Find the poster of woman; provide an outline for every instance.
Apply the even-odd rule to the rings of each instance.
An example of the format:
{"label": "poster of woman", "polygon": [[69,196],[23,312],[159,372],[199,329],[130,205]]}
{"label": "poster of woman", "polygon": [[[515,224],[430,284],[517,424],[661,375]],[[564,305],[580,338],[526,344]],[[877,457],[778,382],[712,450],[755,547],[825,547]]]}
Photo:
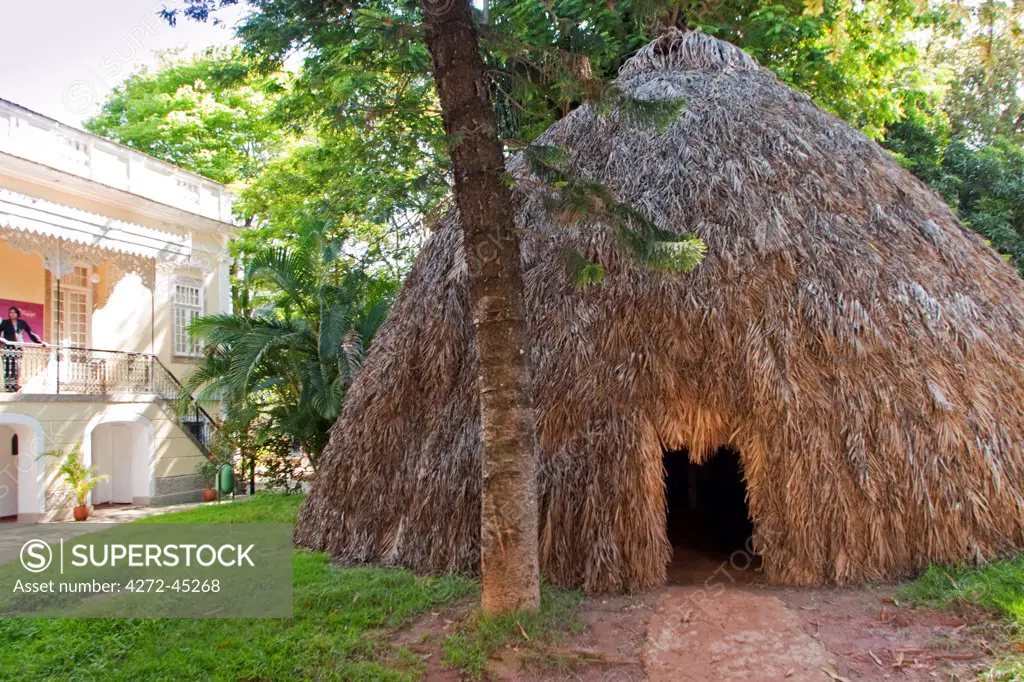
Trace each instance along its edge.
{"label": "poster of woman", "polygon": [[20,375],[23,344],[44,344],[42,334],[44,305],[38,304],[0,299],[0,311],[3,311],[4,318],[0,323],[0,352],[3,356],[4,390],[8,392],[17,392],[20,388]]}

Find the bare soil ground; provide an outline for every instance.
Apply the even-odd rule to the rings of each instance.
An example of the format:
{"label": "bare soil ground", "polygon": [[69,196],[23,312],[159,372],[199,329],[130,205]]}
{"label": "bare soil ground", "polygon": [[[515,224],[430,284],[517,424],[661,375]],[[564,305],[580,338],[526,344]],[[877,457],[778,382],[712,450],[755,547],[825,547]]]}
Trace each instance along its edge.
{"label": "bare soil ground", "polygon": [[[901,605],[896,586],[806,589],[766,586],[755,566],[735,566],[707,557],[687,556],[670,570],[668,584],[660,590],[641,595],[587,599],[578,611],[586,631],[563,641],[558,648],[512,647],[492,659],[491,679],[524,681],[570,680],[582,682],[708,682],[742,680],[805,682],[974,680],[999,654],[1000,627],[993,618],[979,611],[940,612]],[[440,641],[464,613],[433,613],[401,634],[399,641],[426,661],[426,681],[455,681],[460,675],[441,666]]]}

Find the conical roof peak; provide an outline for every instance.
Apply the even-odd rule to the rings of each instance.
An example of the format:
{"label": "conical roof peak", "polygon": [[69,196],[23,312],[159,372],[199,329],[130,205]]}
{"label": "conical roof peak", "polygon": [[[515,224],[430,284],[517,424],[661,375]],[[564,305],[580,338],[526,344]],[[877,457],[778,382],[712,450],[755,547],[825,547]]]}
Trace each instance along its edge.
{"label": "conical roof peak", "polygon": [[659,37],[641,49],[621,67],[619,74],[619,79],[626,79],[639,74],[658,71],[758,70],[762,68],[755,59],[738,47],[698,31],[682,31],[676,28],[670,28]]}

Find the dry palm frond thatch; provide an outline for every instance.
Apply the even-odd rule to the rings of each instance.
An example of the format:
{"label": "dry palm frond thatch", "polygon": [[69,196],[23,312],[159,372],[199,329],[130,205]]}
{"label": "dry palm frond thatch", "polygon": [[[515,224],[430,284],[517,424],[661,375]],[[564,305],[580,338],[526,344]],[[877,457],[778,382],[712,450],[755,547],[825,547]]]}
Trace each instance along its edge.
{"label": "dry palm frond thatch", "polygon": [[[879,146],[783,84],[738,48],[699,33],[672,32],[641,51],[620,73],[619,86],[637,100],[684,99],[678,121],[660,132],[582,107],[544,133],[540,143],[564,147],[573,173],[606,186],[665,230],[696,232],[709,247],[705,262],[688,275],[657,272],[637,262],[619,246],[613,229],[585,220],[573,228],[555,222],[524,158],[512,159],[509,170],[521,180],[515,195],[529,318],[534,403],[539,434],[542,566],[547,580],[593,591],[642,589],[662,583],[670,553],[666,532],[662,452],[686,448],[697,463],[724,444],[739,451],[765,572],[773,582],[808,584],[891,578],[915,571],[930,562],[986,560],[1024,546],[1024,346],[1024,286],[1015,271],[957,220],[940,198],[902,168]],[[296,530],[297,542],[347,561],[406,565],[421,571],[475,570],[478,558],[481,447],[472,332],[467,305],[459,216],[448,213],[419,257],[351,392]],[[574,287],[565,268],[565,250],[572,248],[608,270],[600,286]]]}

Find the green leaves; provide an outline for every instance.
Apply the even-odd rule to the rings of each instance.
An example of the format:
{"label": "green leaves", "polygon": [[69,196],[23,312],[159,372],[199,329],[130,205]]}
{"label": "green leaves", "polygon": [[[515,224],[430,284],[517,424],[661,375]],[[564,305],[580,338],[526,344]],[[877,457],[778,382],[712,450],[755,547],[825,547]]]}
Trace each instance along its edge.
{"label": "green leaves", "polygon": [[930,99],[938,77],[931,69],[923,68],[921,32],[928,20],[919,10],[919,3],[909,0],[886,0],[882,2],[856,2],[852,0],[787,0],[783,2],[744,2],[738,0],[717,8],[699,11],[695,19],[714,35],[741,46],[788,84],[809,94],[817,103],[877,140],[881,140],[888,126],[901,119],[907,110]]}
{"label": "green leaves", "polygon": [[703,259],[706,254],[706,244],[697,236],[690,233],[678,234],[651,227],[648,222],[635,229],[621,231],[621,237],[639,260],[655,270],[678,273],[685,273],[694,269]]}
{"label": "green leaves", "polygon": [[613,79],[622,63],[654,35],[652,20],[673,3],[662,0],[619,0],[613,3],[572,0],[491,0],[490,24],[482,35],[487,63],[495,84],[494,99],[503,137],[530,142],[553,123],[581,104],[598,100],[606,82]]}
{"label": "green leaves", "polygon": [[564,187],[568,185],[570,179],[564,169],[569,161],[567,151],[564,147],[538,144],[531,144],[523,150],[524,157],[529,164],[532,171],[540,180],[548,184]]}
{"label": "green leaves", "polygon": [[229,415],[248,415],[249,421],[259,418],[266,429],[272,427],[302,443],[314,462],[326,442],[326,433],[342,409],[344,398],[359,369],[366,348],[384,318],[398,283],[394,279],[373,276],[348,264],[322,232],[309,227],[282,245],[267,243],[250,255],[245,266],[249,285],[277,291],[266,307],[251,314],[212,315],[199,318],[190,327],[191,333],[203,340],[206,354],[185,383],[188,392],[199,391],[198,398],[227,402]]}
{"label": "green leaves", "polygon": [[598,264],[587,259],[576,250],[568,250],[565,255],[566,261],[566,267],[574,284],[579,287],[600,284],[604,279],[607,273],[605,269]]}
{"label": "green leaves", "polygon": [[[573,228],[583,221],[596,225],[606,225],[615,229],[621,246],[638,261],[653,269],[680,274],[689,272],[701,262],[706,252],[706,245],[699,237],[690,233],[677,233],[657,227],[644,214],[627,204],[618,201],[608,187],[600,183],[581,179],[572,175],[567,151],[563,148],[543,145],[532,145],[524,151],[524,156],[537,179],[547,186],[549,200],[546,204],[550,217],[556,222]],[[601,284],[607,273],[603,266],[589,261],[576,251],[570,251],[567,257],[567,267],[571,280],[578,285]]]}
{"label": "green leaves", "polygon": [[1008,257],[1011,262],[1024,274],[1024,149],[1021,144],[1005,137],[991,139],[986,146],[978,148],[963,141],[956,141],[947,149],[943,167],[955,178],[954,182],[947,181],[945,186],[958,206],[958,213],[964,222],[991,241],[991,245]]}
{"label": "green leaves", "polygon": [[623,120],[633,127],[650,130],[655,133],[665,132],[679,117],[686,105],[683,99],[646,100],[633,97],[624,91],[616,82],[611,82],[603,89],[599,98],[594,104],[595,112],[600,116],[608,116],[616,114]]}
{"label": "green leaves", "polygon": [[176,60],[173,53],[166,54],[159,71],[138,71],[115,89],[97,116],[85,122],[86,129],[223,183],[230,183],[254,177],[284,142],[284,131],[268,120],[268,113],[289,85],[289,75],[281,73],[260,74],[238,53],[225,50],[213,50],[188,60]]}

